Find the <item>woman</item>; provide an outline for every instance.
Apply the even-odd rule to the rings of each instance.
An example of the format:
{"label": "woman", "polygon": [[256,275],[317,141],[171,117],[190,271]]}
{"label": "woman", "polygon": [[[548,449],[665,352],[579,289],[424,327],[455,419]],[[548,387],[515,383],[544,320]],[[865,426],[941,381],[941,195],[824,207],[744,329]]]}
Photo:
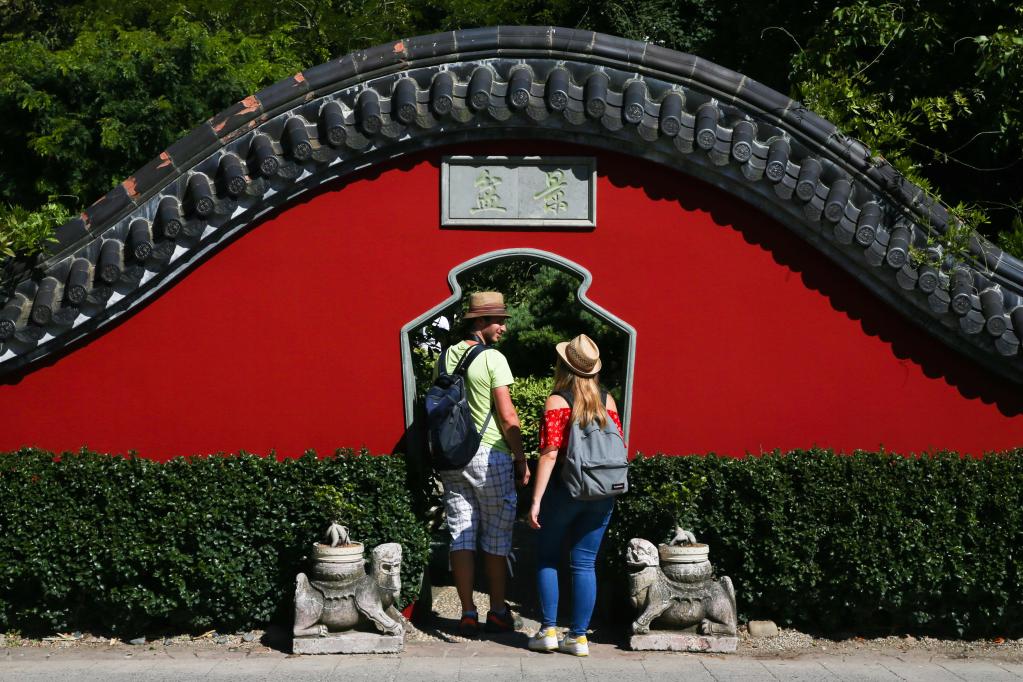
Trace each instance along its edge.
{"label": "woman", "polygon": [[[529,520],[532,527],[538,530],[538,589],[541,601],[542,619],[540,630],[529,641],[529,649],[539,651],[558,650],[580,656],[588,655],[587,631],[596,598],[595,560],[612,512],[614,498],[586,501],[573,499],[561,480],[560,465],[565,456],[566,442],[573,419],[585,426],[596,420],[602,427],[611,419],[621,432],[621,425],[614,399],[609,395],[603,400],[597,376],[601,367],[598,346],[584,334],[556,346],[558,358],[552,395],[547,399],[540,437],[540,458],[537,468]],[[572,606],[570,627],[565,637],[558,642],[556,626],[558,603],[558,567],[562,546],[568,538],[572,576]],[[573,398],[573,407],[559,394],[568,392]]]}

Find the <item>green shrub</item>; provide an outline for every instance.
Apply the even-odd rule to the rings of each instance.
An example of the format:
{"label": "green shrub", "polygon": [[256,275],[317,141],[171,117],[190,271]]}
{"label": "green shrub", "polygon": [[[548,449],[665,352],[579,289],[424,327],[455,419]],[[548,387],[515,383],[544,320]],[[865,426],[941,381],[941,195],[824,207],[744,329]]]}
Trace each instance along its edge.
{"label": "green shrub", "polygon": [[1023,627],[1023,449],[974,459],[950,453],[906,457],[884,452],[841,455],[815,449],[737,459],[717,456],[655,457],[636,460],[630,474],[631,492],[620,500],[608,534],[608,552],[614,570],[621,570],[621,551],[632,536],[662,542],[677,519],[711,547],[711,558],[719,575],[729,575],[735,583],[741,619],[770,618],[783,624],[821,632],[911,631],[963,636],[1020,635]]}
{"label": "green shrub", "polygon": [[[319,539],[331,510],[341,510],[353,535],[371,547],[388,540],[404,545],[402,604],[416,597],[429,548],[424,522],[413,513],[406,461],[400,456],[373,457],[345,451],[321,460],[313,455],[283,461],[249,455],[197,457],[163,463],[84,452],[57,456],[35,449],[0,455],[0,630],[46,633],[76,628],[122,634],[239,629],[288,618],[294,579],[311,542]],[[741,619],[771,618],[785,625],[827,633],[883,630],[966,636],[1023,635],[1023,450],[972,459],[945,452],[921,457],[859,452],[847,456],[816,450],[737,458],[709,456],[637,458],[630,473],[631,493],[620,499],[607,538],[610,577],[623,579],[622,549],[632,536],[659,542],[678,521],[709,543],[717,573],[731,576],[736,586]]]}
{"label": "green shrub", "polygon": [[32,449],[0,455],[0,629],[42,633],[78,628],[122,634],[245,628],[288,617],[296,573],[305,568],[303,558],[330,521],[321,495],[327,485],[350,498],[359,512],[342,520],[368,548],[392,540],[403,544],[402,605],[416,598],[430,545],[423,523],[411,512],[404,458],[343,451],[320,460],[311,452],[300,458],[280,460],[249,455],[182,458],[162,463],[135,457],[114,457],[88,452],[59,455]]}
{"label": "green shrub", "polygon": [[510,395],[520,420],[524,453],[537,455],[539,451],[539,432],[546,400],[550,394],[553,381],[553,377],[539,377],[527,376],[517,378],[510,388]]}

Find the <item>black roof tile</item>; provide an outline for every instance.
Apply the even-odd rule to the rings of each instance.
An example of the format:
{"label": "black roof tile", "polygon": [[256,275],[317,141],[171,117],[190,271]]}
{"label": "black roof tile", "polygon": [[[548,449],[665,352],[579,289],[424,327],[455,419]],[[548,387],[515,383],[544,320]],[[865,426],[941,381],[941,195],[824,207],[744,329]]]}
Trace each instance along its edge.
{"label": "black roof tile", "polygon": [[457,54],[462,55],[469,53],[474,53],[495,51],[499,48],[498,27],[482,27],[453,32],[452,37],[452,43]]}
{"label": "black roof tile", "polygon": [[629,61],[630,56],[634,54],[634,41],[619,37],[600,33],[596,33],[592,53],[595,56],[619,60],[625,62]]}
{"label": "black roof tile", "polygon": [[834,139],[837,129],[833,124],[807,109],[801,107],[797,113],[790,108],[787,117],[798,116],[800,132],[809,136],[817,143],[830,145],[834,148],[840,147],[841,143]]}
{"label": "black roof tile", "polygon": [[694,77],[698,78],[699,82],[715,89],[730,103],[739,91],[743,79],[741,75],[731,70],[701,58],[697,57],[695,61]]}
{"label": "black roof tile", "polygon": [[994,268],[994,272],[1001,277],[1016,284],[1023,285],[1023,262],[1014,258],[1001,258]]}
{"label": "black roof tile", "polygon": [[498,35],[498,47],[503,50],[532,49],[549,49],[551,36],[549,27],[525,26],[501,26],[497,27]]}
{"label": "black roof tile", "polygon": [[579,29],[554,27],[550,37],[552,49],[569,53],[586,54],[590,54],[595,34],[591,31]]}
{"label": "black roof tile", "polygon": [[271,112],[282,106],[295,102],[304,101],[310,96],[310,86],[304,74],[298,73],[291,77],[280,81],[256,93],[255,97],[259,102],[263,112]]}
{"label": "black roof tile", "polygon": [[135,203],[131,200],[123,184],[116,187],[86,209],[83,214],[90,231],[94,231],[100,228],[117,216],[135,207]]}
{"label": "black roof tile", "polygon": [[57,242],[51,246],[49,250],[54,253],[61,252],[86,237],[89,232],[84,216],[79,216],[64,224],[57,228],[55,235]]}
{"label": "black roof tile", "polygon": [[143,196],[164,186],[169,180],[177,175],[178,171],[167,152],[163,152],[161,155],[151,160],[134,174],[134,186],[136,194]]}
{"label": "black roof tile", "polygon": [[407,38],[402,40],[405,57],[409,61],[431,58],[441,55],[454,54],[457,49],[455,41],[455,32],[445,32]]}
{"label": "black roof tile", "polygon": [[204,157],[209,153],[210,149],[219,146],[219,139],[210,122],[205,122],[192,130],[184,137],[169,146],[165,153],[176,167],[180,169],[188,169],[197,157]]}
{"label": "black roof tile", "polygon": [[311,90],[315,92],[332,89],[342,82],[354,77],[359,73],[352,55],[345,55],[344,57],[307,69],[302,72]]}
{"label": "black roof tile", "polygon": [[697,60],[696,56],[675,51],[658,45],[650,44],[643,55],[642,62],[645,66],[668,73],[688,77],[693,73]]}
{"label": "black roof tile", "polygon": [[[514,116],[551,134],[561,127],[583,123],[597,131],[596,143],[612,133],[616,149],[630,148],[639,156],[674,135],[666,147],[678,155],[693,153],[695,133],[706,150],[691,158],[711,173],[730,173],[728,182],[748,182],[751,194],[792,216],[792,229],[815,235],[841,234],[830,255],[872,286],[886,286],[895,300],[915,297],[902,310],[926,327],[947,335],[949,300],[959,315],[964,335],[977,332],[976,289],[997,285],[1004,294],[1006,314],[997,311],[990,292],[986,297],[988,335],[960,336],[952,344],[1023,384],[1023,361],[1016,352],[1018,337],[997,336],[997,352],[990,335],[1001,331],[1005,314],[1021,318],[1015,308],[1023,294],[1023,263],[973,235],[971,253],[991,279],[964,265],[951,296],[937,285],[944,275],[928,265],[918,271],[906,259],[911,242],[920,245],[928,229],[940,233],[949,211],[881,160],[871,159],[866,148],[799,104],[755,81],[705,60],[658,46],[580,30],[543,27],[492,27],[409,38],[371,48],[312,68],[281,81],[228,108],[189,133],[74,220],[61,227],[49,258],[26,266],[64,279],[69,256],[77,255],[97,264],[109,226],[133,209],[137,225],[152,218],[158,201],[184,206],[187,216],[202,201],[210,222],[163,212],[151,230],[136,230],[134,260],[125,264],[120,234],[105,247],[104,265],[110,280],[117,268],[118,311],[150,299],[130,292],[140,281],[145,268],[165,268],[172,253],[193,248],[188,239],[209,230],[236,230],[245,227],[228,216],[235,207],[262,201],[238,182],[232,199],[225,181],[244,179],[238,168],[217,174],[215,151],[229,141],[257,130],[269,142],[263,160],[285,153],[290,172],[267,172],[274,182],[291,182],[302,176],[306,189],[330,174],[315,163],[328,157],[296,152],[296,145],[318,150],[328,142],[322,126],[309,138],[309,129],[286,128],[284,114],[323,123],[317,113],[324,101],[309,101],[323,95],[358,108],[357,130],[334,114],[334,153],[349,154],[394,144],[417,150],[421,134],[428,147],[443,142],[432,128],[443,124],[443,131],[468,140],[480,122],[495,123]],[[485,58],[503,81],[523,58],[531,76],[518,89],[550,104],[552,92],[566,106],[483,107],[474,112],[458,94]],[[420,101],[402,126],[395,127],[396,105],[390,88],[403,71],[418,81],[404,97],[405,105]],[[557,78],[547,80],[552,58],[564,63],[576,85],[585,85],[585,102],[579,103]],[[48,329],[58,338],[46,348],[60,348],[58,321],[72,319],[57,308],[49,319],[44,308],[53,303],[45,291],[37,320],[53,319]],[[113,288],[94,281],[86,299],[99,307],[111,296]],[[217,184],[185,190],[185,178],[201,172],[217,175]],[[0,372],[51,352],[36,352],[0,365]],[[42,337],[42,327],[19,330],[25,344]],[[701,118],[700,109],[716,98],[725,106]],[[912,235],[893,224],[896,214],[914,226]],[[811,179],[800,170],[818,166],[824,173]],[[154,277],[150,286],[163,287],[175,277]],[[34,295],[34,282],[23,280],[21,293]],[[249,147],[243,139],[231,152],[244,154]],[[649,99],[661,100],[660,121]],[[440,120],[425,112],[427,97]],[[507,83],[494,83],[494,93],[507,90]],[[804,184],[794,198],[798,171]],[[668,100],[661,99],[667,91],[682,91]],[[357,97],[367,88],[380,95]],[[607,89],[594,88],[595,74]],[[257,173],[259,184],[271,181]],[[754,156],[761,170],[751,169]],[[100,329],[102,318],[89,328]]]}
{"label": "black roof tile", "polygon": [[209,124],[216,135],[221,138],[259,116],[263,112],[260,102],[255,95],[251,95],[232,105],[209,120]]}
{"label": "black roof tile", "polygon": [[767,114],[774,116],[779,116],[789,108],[793,102],[789,97],[753,79],[743,78],[737,92],[738,96],[762,110]]}
{"label": "black roof tile", "polygon": [[354,59],[360,74],[364,74],[388,67],[403,64],[407,61],[405,47],[403,41],[398,40],[392,43],[373,47],[354,53]]}

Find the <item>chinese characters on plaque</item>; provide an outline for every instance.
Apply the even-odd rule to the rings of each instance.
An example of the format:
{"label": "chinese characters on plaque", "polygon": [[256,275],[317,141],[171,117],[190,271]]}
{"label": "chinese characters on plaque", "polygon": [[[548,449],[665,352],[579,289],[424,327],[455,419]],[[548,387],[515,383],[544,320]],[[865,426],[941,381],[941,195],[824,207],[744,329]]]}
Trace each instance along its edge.
{"label": "chinese characters on plaque", "polygon": [[475,207],[470,209],[470,213],[475,214],[491,211],[507,212],[507,208],[502,205],[502,200],[498,192],[498,188],[502,181],[501,176],[491,175],[489,168],[483,168],[477,176],[474,185],[477,189]]}
{"label": "chinese characters on plaque", "polygon": [[479,157],[457,156],[443,159],[441,193],[443,226],[479,226],[595,227],[596,163],[593,157]]}

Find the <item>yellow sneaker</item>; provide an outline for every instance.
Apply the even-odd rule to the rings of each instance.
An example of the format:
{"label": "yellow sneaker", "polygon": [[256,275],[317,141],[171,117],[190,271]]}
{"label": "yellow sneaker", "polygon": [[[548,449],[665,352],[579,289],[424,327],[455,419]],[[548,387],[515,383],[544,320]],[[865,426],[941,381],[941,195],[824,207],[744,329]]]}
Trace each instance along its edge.
{"label": "yellow sneaker", "polygon": [[588,656],[588,641],[586,635],[581,635],[577,637],[572,637],[567,635],[558,643],[558,650],[562,652],[577,656]]}
{"label": "yellow sneaker", "polygon": [[528,641],[528,649],[535,651],[550,652],[558,649],[559,645],[556,628],[552,627],[542,628]]}

